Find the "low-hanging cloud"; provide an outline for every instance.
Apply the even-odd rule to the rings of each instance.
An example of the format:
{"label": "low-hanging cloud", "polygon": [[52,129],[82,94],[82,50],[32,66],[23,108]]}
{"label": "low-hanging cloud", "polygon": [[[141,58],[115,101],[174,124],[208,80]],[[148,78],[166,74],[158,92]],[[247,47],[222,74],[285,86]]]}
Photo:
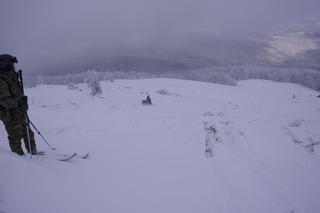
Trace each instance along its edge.
{"label": "low-hanging cloud", "polygon": [[234,36],[251,32],[267,31],[279,25],[296,23],[307,17],[314,17],[320,9],[320,1],[316,0],[188,0],[57,0],[53,1],[45,0],[1,0],[0,15],[0,22],[1,28],[0,51],[17,55],[22,63],[31,69],[31,64],[40,63],[38,59],[49,64],[51,59],[60,55],[73,55],[91,46],[108,45],[116,46],[128,42],[153,41],[154,38],[161,39],[169,39],[175,35],[182,35],[192,31],[211,30],[219,30]]}

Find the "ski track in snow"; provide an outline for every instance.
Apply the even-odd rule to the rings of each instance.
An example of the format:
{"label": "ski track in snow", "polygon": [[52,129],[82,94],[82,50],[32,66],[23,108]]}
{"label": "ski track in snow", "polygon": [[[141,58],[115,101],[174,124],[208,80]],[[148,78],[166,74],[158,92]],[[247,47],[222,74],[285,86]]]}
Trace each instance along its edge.
{"label": "ski track in snow", "polygon": [[[76,159],[70,162],[56,162],[50,155],[31,159],[27,156],[19,157],[9,152],[5,134],[0,134],[0,167],[4,169],[0,179],[0,211],[8,213],[27,212],[28,208],[35,212],[131,212],[182,212],[253,213],[257,212],[290,213],[302,212],[311,213],[320,211],[318,199],[320,192],[319,152],[318,147],[320,124],[319,107],[320,99],[316,98],[317,92],[296,85],[259,80],[254,80],[239,82],[239,86],[235,87],[198,82],[168,79],[152,79],[148,80],[120,80],[113,83],[102,82],[103,94],[98,97],[90,97],[88,88],[84,85],[78,85],[81,90],[68,90],[66,86],[51,86],[45,85],[27,90],[30,101],[30,117],[50,143],[60,152],[91,153],[88,160]],[[152,98],[153,106],[142,106],[141,101],[148,93]],[[39,136],[36,136],[38,149],[50,152]],[[213,155],[206,155],[205,151],[209,147]],[[1,133],[5,129],[1,126]]]}

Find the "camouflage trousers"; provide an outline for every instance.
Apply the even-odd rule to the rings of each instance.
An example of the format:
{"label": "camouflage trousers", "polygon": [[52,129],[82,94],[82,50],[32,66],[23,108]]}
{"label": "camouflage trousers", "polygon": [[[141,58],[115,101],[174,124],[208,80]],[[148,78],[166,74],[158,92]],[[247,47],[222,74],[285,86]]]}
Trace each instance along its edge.
{"label": "camouflage trousers", "polygon": [[[21,145],[21,140],[23,139],[25,147],[28,153],[29,151],[30,153],[29,144],[27,130],[27,126],[25,118],[25,113],[23,109],[21,108],[17,108],[12,110],[0,113],[0,118],[3,122],[8,135],[9,145],[11,149],[11,151],[21,155],[23,154],[23,151]],[[31,152],[34,153],[36,152],[36,146],[33,132],[29,127],[29,132],[31,148]]]}

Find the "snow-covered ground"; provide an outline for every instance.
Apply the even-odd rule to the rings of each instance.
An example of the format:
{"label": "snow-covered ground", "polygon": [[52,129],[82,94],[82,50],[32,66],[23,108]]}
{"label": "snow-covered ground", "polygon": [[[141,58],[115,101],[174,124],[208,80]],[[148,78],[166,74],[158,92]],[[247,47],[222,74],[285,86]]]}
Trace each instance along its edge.
{"label": "snow-covered ground", "polygon": [[[99,97],[90,97],[90,90],[84,85],[79,85],[79,89],[70,90],[63,86],[53,86],[43,85],[27,90],[30,102],[30,116],[33,122],[52,145],[61,153],[67,152],[90,153],[90,158],[86,160],[76,158],[70,162],[58,162],[50,155],[31,159],[27,156],[19,157],[9,151],[5,131],[1,124],[0,147],[0,212],[11,213],[63,213],[111,212],[116,213],[196,213],[241,213],[311,213],[320,212],[320,144],[320,99],[317,92],[293,84],[256,80],[239,82],[239,86],[224,86],[200,82],[165,79],[153,79],[151,80],[120,80],[113,83],[102,82],[103,95]],[[145,98],[149,93],[154,104],[150,106],[141,106],[141,100]],[[38,149],[50,153],[48,148],[37,135]],[[213,152],[205,154],[206,149]]]}

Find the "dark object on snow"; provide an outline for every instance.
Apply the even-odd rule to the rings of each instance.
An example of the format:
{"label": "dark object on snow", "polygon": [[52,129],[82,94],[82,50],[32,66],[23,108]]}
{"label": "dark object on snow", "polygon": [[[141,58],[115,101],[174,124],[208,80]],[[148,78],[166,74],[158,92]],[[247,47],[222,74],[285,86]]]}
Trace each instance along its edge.
{"label": "dark object on snow", "polygon": [[145,105],[152,105],[152,103],[151,99],[149,95],[147,95],[146,100],[142,100],[142,104]]}
{"label": "dark object on snow", "polygon": [[316,96],[319,98],[320,98],[320,95]]}

